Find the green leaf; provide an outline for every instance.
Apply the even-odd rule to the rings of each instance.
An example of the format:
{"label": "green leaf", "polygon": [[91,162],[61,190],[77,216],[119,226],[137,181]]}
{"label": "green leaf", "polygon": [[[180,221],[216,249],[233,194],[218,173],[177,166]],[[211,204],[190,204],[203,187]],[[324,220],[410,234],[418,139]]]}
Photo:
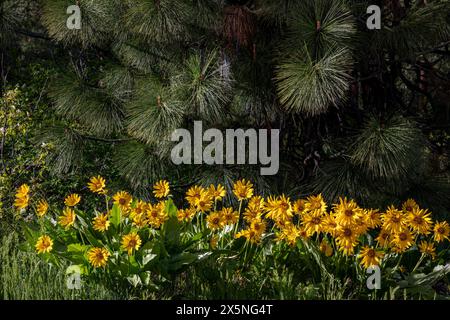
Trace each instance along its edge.
{"label": "green leaf", "polygon": [[119,207],[115,204],[114,204],[112,208],[111,223],[115,228],[118,228],[120,224],[121,220],[121,211]]}
{"label": "green leaf", "polygon": [[89,246],[81,244],[82,243],[76,243],[74,244],[69,244],[67,247],[67,252],[74,253],[83,253],[87,251],[89,247]]}
{"label": "green leaf", "polygon": [[166,202],[165,207],[167,214],[168,212],[169,217],[173,218],[177,218],[177,212],[178,210],[174,203],[172,199],[168,199]]}

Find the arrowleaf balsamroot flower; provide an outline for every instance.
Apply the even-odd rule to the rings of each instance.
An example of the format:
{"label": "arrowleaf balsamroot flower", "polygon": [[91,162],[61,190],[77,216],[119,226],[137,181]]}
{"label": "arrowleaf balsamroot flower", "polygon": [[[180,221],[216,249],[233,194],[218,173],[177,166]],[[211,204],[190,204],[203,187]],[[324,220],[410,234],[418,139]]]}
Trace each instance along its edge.
{"label": "arrowleaf balsamroot flower", "polygon": [[412,211],[414,210],[418,210],[419,208],[419,207],[415,200],[411,199],[407,199],[402,205],[402,209],[405,214],[414,212]]}
{"label": "arrowleaf balsamroot flower", "polygon": [[228,207],[230,208],[224,208],[220,211],[220,215],[222,220],[223,225],[233,225],[238,222],[239,217],[239,213],[232,208]]}
{"label": "arrowleaf balsamroot flower", "polygon": [[207,227],[212,230],[214,231],[215,230],[221,229],[223,226],[223,221],[219,212],[214,212],[212,213],[211,213],[206,217]]}
{"label": "arrowleaf balsamroot flower", "polygon": [[299,199],[295,201],[293,205],[293,212],[299,216],[300,216],[305,212],[306,208],[306,200],[302,199]]}
{"label": "arrowleaf balsamroot flower", "polygon": [[154,205],[153,205],[149,203],[147,207],[146,215],[147,217],[148,224],[154,228],[159,228],[164,222],[168,220],[169,217],[164,202],[160,202]]}
{"label": "arrowleaf balsamroot flower", "polygon": [[383,224],[383,228],[388,231],[392,233],[398,233],[405,229],[406,229],[406,225],[407,221],[403,212],[399,210],[398,210],[393,206],[389,206],[388,209],[381,217]]}
{"label": "arrowleaf balsamroot flower", "polygon": [[215,202],[216,201],[221,201],[226,195],[226,191],[224,187],[222,185],[218,184],[216,188],[212,183],[208,189],[208,192]]}
{"label": "arrowleaf balsamroot flower", "polygon": [[379,233],[376,239],[377,243],[382,247],[388,247],[391,243],[391,237],[390,233],[386,230],[382,228]]}
{"label": "arrowleaf balsamroot flower", "polygon": [[88,187],[91,192],[100,194],[104,194],[108,191],[104,188],[106,188],[106,182],[104,178],[100,176],[96,176],[98,177],[93,177],[91,178],[89,184],[88,182]]}
{"label": "arrowleaf balsamroot flower", "polygon": [[130,207],[130,205],[132,201],[132,197],[128,192],[124,191],[118,191],[113,197],[114,204],[115,204],[121,209],[124,214],[124,215],[128,215]]}
{"label": "arrowleaf balsamroot flower", "polygon": [[126,235],[122,237],[122,244],[121,248],[129,253],[127,254],[132,256],[133,252],[133,251],[137,251],[140,247],[142,243],[142,241],[140,237],[136,232],[132,232],[132,233]]}
{"label": "arrowleaf balsamroot flower", "polygon": [[383,258],[384,254],[382,251],[378,251],[374,248],[372,248],[368,246],[364,246],[361,250],[359,254],[361,260],[360,264],[366,269],[372,266],[377,266],[379,265],[382,258]]}
{"label": "arrowleaf balsamroot flower", "polygon": [[178,209],[177,212],[177,217],[179,221],[189,222],[190,221],[193,219],[196,213],[196,210],[193,208],[188,208],[186,209]]}
{"label": "arrowleaf balsamroot flower", "polygon": [[421,242],[418,247],[419,247],[419,249],[422,254],[430,256],[433,259],[437,258],[436,257],[436,249],[435,245],[432,242],[422,241]]}
{"label": "arrowleaf balsamroot flower", "polygon": [[203,187],[195,185],[188,189],[187,193],[186,191],[186,196],[185,198],[192,207],[194,207],[196,202],[200,199],[201,195],[205,193],[203,192],[207,192]]}
{"label": "arrowleaf balsamroot flower", "polygon": [[105,267],[109,258],[110,254],[110,253],[107,249],[103,248],[96,247],[90,249],[87,254],[89,263],[95,268],[104,267]]}
{"label": "arrowleaf balsamroot flower", "polygon": [[50,237],[46,235],[43,235],[39,237],[35,245],[35,247],[36,251],[40,254],[47,253],[51,252],[51,251],[53,247],[53,241]]}
{"label": "arrowleaf balsamroot flower", "polygon": [[356,224],[363,216],[363,210],[352,200],[348,201],[346,197],[344,199],[339,197],[339,204],[336,204],[333,209],[335,214],[336,221],[339,225],[346,226],[352,226]]}
{"label": "arrowleaf balsamroot flower", "polygon": [[329,257],[333,255],[333,247],[324,239],[323,239],[320,244],[319,248],[321,252],[325,254],[326,257]]}
{"label": "arrowleaf balsamroot flower", "polygon": [[106,214],[101,214],[93,218],[93,226],[94,230],[101,232],[103,232],[107,231],[110,225],[108,214],[104,213]]}
{"label": "arrowleaf balsamroot flower", "polygon": [[325,213],[327,209],[327,206],[321,194],[318,195],[312,195],[308,197],[307,197],[305,205],[306,211],[318,211],[321,213]]}
{"label": "arrowleaf balsamroot flower", "polygon": [[40,218],[42,218],[47,212],[49,208],[49,205],[46,200],[40,200],[38,203],[36,210],[37,216]]}
{"label": "arrowleaf balsamroot flower", "polygon": [[19,211],[28,207],[30,198],[29,193],[30,189],[28,185],[26,184],[22,184],[18,189],[15,196],[14,207],[16,207]]}
{"label": "arrowleaf balsamroot flower", "polygon": [[249,181],[242,179],[243,180],[239,180],[234,184],[233,191],[234,195],[236,196],[239,201],[250,199],[253,195],[254,190],[253,188],[253,184]]}
{"label": "arrowleaf balsamroot flower", "polygon": [[430,233],[430,231],[432,224],[432,220],[427,210],[419,209],[420,208],[415,208],[410,212],[408,213],[407,217],[408,223],[412,230],[417,234],[421,234],[426,235]]}
{"label": "arrowleaf balsamroot flower", "polygon": [[169,195],[170,191],[169,183],[165,180],[161,180],[157,182],[156,182],[153,187],[153,192],[156,198],[165,198]]}
{"label": "arrowleaf balsamroot flower", "polygon": [[367,224],[368,228],[373,229],[379,227],[382,223],[381,218],[381,214],[378,209],[367,209],[369,210],[364,210],[363,216]]}
{"label": "arrowleaf balsamroot flower", "polygon": [[445,240],[449,240],[450,232],[450,226],[447,221],[442,221],[444,222],[436,222],[436,223],[433,230],[434,232],[434,237],[435,241],[439,243]]}
{"label": "arrowleaf balsamroot flower", "polygon": [[315,233],[319,233],[324,230],[323,229],[324,217],[322,213],[318,210],[314,210],[305,214],[301,217],[303,217],[302,225],[305,229],[306,232],[308,236],[309,237],[315,234]]}
{"label": "arrowleaf balsamroot flower", "polygon": [[76,217],[74,210],[68,207],[66,207],[63,211],[63,215],[59,217],[58,216],[58,221],[61,226],[66,229],[68,229],[74,224]]}
{"label": "arrowleaf balsamroot flower", "polygon": [[213,199],[208,192],[202,192],[202,193],[199,198],[195,201],[194,206],[199,212],[209,212],[211,209],[213,205]]}
{"label": "arrowleaf balsamroot flower", "polygon": [[396,232],[392,241],[393,245],[394,245],[393,250],[398,253],[400,253],[405,252],[408,248],[412,246],[413,242],[414,241],[411,233],[408,229],[404,229],[404,230],[397,233]]}
{"label": "arrowleaf balsamroot flower", "polygon": [[66,197],[64,202],[66,206],[70,207],[74,207],[75,206],[80,202],[81,198],[78,194],[74,193]]}

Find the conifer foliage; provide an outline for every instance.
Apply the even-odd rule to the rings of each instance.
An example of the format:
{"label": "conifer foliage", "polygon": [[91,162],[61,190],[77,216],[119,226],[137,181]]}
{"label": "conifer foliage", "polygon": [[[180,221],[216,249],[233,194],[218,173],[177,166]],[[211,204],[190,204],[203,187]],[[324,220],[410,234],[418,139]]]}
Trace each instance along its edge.
{"label": "conifer foliage", "polygon": [[[218,179],[224,182],[231,177],[252,176],[257,185],[279,190],[306,193],[319,190],[331,202],[344,195],[372,205],[424,194],[429,207],[438,204],[447,211],[450,206],[442,196],[450,188],[448,172],[448,143],[450,71],[450,4],[449,0],[411,1],[390,0],[369,2],[361,0],[233,0],[42,0],[36,7],[40,20],[30,25],[28,16],[19,14],[15,1],[1,1],[0,31],[2,43],[14,32],[27,39],[45,39],[47,59],[57,70],[47,92],[59,121],[48,124],[40,138],[55,145],[55,171],[62,173],[72,170],[82,155],[85,141],[110,147],[118,173],[135,189],[143,188],[162,175],[181,184]],[[192,128],[192,120],[202,120],[204,125],[220,129],[244,127],[281,128],[281,169],[278,176],[265,178],[253,174],[255,168],[233,167],[173,166],[170,161],[170,135],[175,128]],[[382,29],[368,30],[366,9],[371,3],[382,8]],[[67,28],[67,8],[72,4],[81,8],[82,23],[80,30]]]}

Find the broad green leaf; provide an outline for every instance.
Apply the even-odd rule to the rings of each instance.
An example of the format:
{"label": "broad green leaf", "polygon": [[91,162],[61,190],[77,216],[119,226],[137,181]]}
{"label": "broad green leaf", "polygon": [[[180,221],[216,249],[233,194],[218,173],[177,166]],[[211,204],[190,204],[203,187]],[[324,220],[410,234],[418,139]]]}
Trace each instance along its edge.
{"label": "broad green leaf", "polygon": [[120,224],[121,220],[121,211],[119,207],[115,204],[114,204],[112,208],[111,223],[117,229]]}

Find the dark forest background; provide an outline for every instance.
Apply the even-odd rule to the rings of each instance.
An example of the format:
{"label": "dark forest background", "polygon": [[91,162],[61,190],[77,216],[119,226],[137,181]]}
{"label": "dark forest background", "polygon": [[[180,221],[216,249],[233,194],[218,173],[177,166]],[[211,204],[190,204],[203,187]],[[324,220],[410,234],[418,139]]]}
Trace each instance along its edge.
{"label": "dark forest background", "polygon": [[[442,0],[420,1],[286,0],[223,1],[219,0],[90,0],[70,1],[66,0],[18,1],[0,0],[1,141],[0,190],[3,219],[11,220],[13,192],[21,183],[30,183],[34,192],[59,201],[71,190],[83,189],[91,175],[105,176],[112,189],[128,189],[144,197],[152,183],[163,178],[168,179],[176,193],[195,183],[223,183],[228,189],[237,178],[250,178],[261,193],[285,193],[295,198],[321,192],[329,202],[346,195],[366,207],[381,207],[413,198],[422,206],[431,209],[436,217],[447,217],[450,207],[449,148],[450,99],[450,2]],[[204,127],[281,129],[280,172],[275,176],[259,176],[259,166],[173,166],[170,160],[170,133],[177,128],[191,128],[194,120],[202,120]],[[68,5],[80,5],[82,16],[82,30],[69,30],[66,25]],[[382,9],[382,29],[368,30],[366,8],[375,3]]]}

